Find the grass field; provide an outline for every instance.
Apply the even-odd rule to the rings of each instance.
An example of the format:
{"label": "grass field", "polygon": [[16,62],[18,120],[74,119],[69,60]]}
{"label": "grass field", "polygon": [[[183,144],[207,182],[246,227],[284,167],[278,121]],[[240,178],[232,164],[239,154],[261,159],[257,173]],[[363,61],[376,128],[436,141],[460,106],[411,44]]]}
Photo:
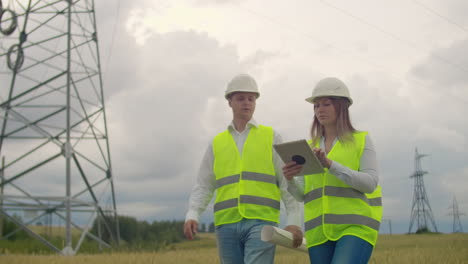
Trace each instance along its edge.
{"label": "grass field", "polygon": [[[220,263],[217,257],[216,242],[213,234],[200,234],[200,239],[193,241],[188,241],[172,245],[167,249],[156,252],[134,253],[114,253],[89,255],[79,254],[73,257],[66,257],[54,255],[24,255],[6,254],[0,256],[0,263],[11,264],[66,264],[89,263],[110,264],[151,263],[180,263],[201,264]],[[468,234],[435,234],[413,235],[381,235],[376,248],[369,263],[387,264],[392,263],[448,263],[452,264],[463,263],[468,263]],[[307,254],[278,246],[275,263],[309,263]]]}

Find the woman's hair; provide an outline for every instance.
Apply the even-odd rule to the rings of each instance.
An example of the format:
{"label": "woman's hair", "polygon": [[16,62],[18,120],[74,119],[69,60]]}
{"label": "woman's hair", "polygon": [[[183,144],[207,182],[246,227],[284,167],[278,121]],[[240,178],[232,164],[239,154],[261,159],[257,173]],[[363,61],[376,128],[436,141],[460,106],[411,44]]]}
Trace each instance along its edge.
{"label": "woman's hair", "polygon": [[[351,123],[348,108],[349,110],[350,102],[347,98],[341,97],[325,97],[330,99],[332,103],[335,108],[337,116],[336,128],[338,140],[344,143],[349,142],[355,141],[352,135],[356,130]],[[311,129],[312,146],[316,144],[324,134],[324,128],[319,122],[317,118],[314,113],[314,117]]]}

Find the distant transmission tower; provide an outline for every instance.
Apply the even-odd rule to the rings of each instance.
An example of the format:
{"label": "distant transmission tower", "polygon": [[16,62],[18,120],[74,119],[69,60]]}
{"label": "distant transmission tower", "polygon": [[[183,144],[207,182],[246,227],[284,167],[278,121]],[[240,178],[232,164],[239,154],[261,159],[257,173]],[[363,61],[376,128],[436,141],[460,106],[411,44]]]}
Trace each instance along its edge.
{"label": "distant transmission tower", "polygon": [[388,219],[384,218],[383,217],[382,222],[388,222],[389,230],[389,234],[392,235],[392,228],[391,219]]}
{"label": "distant transmission tower", "polygon": [[452,209],[452,213],[448,214],[451,215],[453,215],[453,233],[462,233],[463,231],[463,230],[460,219],[460,215],[464,215],[464,214],[459,212],[458,208],[458,204],[455,196],[453,199],[453,204],[450,208]]}
{"label": "distant transmission tower", "polygon": [[425,230],[430,231],[428,223],[432,224],[435,232],[438,232],[434,219],[433,215],[426,192],[423,179],[423,175],[428,173],[422,170],[421,165],[421,158],[428,156],[424,154],[419,154],[416,147],[415,154],[415,172],[409,177],[414,179],[414,192],[412,205],[411,218],[408,233],[411,233],[412,228],[415,223],[417,225],[416,232]]}
{"label": "distant transmission tower", "polygon": [[[1,129],[0,156],[5,158],[5,163],[0,169],[0,217],[17,224],[19,228],[7,234],[0,233],[0,238],[7,238],[22,229],[54,251],[64,255],[75,255],[86,237],[96,241],[101,246],[110,247],[110,241],[118,242],[119,233],[105,110],[94,0],[13,0],[0,2],[0,125]],[[30,227],[48,215],[48,224],[57,224],[57,230],[63,230],[65,240],[63,245],[54,244]]]}

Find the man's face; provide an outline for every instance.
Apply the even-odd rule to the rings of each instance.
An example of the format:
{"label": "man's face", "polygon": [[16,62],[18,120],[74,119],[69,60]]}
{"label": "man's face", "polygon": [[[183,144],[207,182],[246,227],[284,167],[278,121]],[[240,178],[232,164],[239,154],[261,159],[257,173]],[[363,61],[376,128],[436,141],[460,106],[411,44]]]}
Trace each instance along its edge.
{"label": "man's face", "polygon": [[245,120],[250,120],[252,117],[255,110],[257,94],[256,93],[248,92],[236,92],[231,95],[231,96],[229,100],[229,104],[233,111],[233,114],[235,118],[239,118]]}

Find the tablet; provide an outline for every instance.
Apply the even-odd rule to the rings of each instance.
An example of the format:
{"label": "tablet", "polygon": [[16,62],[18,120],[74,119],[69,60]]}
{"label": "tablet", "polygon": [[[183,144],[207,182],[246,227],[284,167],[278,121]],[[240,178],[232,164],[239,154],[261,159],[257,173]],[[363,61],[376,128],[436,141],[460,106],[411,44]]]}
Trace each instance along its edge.
{"label": "tablet", "polygon": [[283,162],[288,163],[294,161],[304,167],[298,175],[304,175],[315,174],[324,172],[324,169],[320,162],[312,150],[307,141],[303,139],[303,140],[292,141],[279,144],[274,144],[273,146],[275,150],[283,161]]}

